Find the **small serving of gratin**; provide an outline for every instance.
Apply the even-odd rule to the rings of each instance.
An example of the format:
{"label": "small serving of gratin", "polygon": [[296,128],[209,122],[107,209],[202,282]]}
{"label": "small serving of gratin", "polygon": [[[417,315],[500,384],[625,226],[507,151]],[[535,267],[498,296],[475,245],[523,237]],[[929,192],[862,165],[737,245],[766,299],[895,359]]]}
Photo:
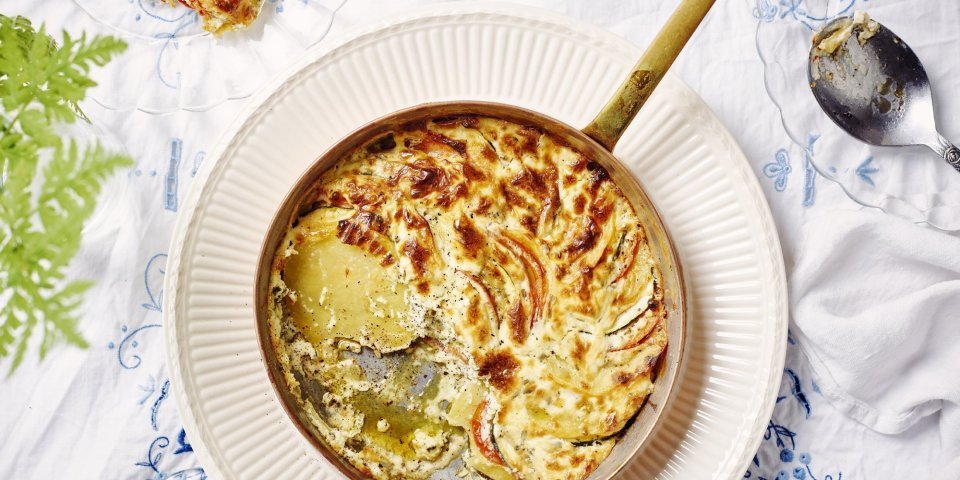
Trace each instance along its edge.
{"label": "small serving of gratin", "polygon": [[[202,20],[204,29],[215,34],[220,34],[227,31],[240,29],[248,26],[259,16],[264,0],[176,0],[181,4],[195,11]],[[170,4],[173,0],[167,0]]]}
{"label": "small serving of gratin", "polygon": [[445,468],[469,479],[584,479],[601,464],[649,396],[667,339],[661,277],[637,213],[604,168],[562,140],[539,129],[489,117],[461,116],[408,124],[380,134],[336,163],[313,186],[274,256],[271,272],[269,330],[283,373],[283,382],[306,412],[321,441],[358,470],[378,479],[425,479]]}

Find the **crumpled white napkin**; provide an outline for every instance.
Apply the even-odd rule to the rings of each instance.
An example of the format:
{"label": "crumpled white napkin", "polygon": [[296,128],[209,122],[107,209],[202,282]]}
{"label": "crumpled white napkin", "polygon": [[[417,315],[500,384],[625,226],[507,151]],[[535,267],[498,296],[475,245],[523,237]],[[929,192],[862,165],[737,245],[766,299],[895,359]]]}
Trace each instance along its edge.
{"label": "crumpled white napkin", "polygon": [[810,213],[802,230],[805,236],[790,277],[791,315],[797,333],[804,337],[802,344],[819,377],[818,382],[823,394],[847,415],[882,433],[899,433],[913,425],[921,418],[939,411],[946,405],[953,410],[960,404],[960,238],[869,209],[857,211],[822,210]]}

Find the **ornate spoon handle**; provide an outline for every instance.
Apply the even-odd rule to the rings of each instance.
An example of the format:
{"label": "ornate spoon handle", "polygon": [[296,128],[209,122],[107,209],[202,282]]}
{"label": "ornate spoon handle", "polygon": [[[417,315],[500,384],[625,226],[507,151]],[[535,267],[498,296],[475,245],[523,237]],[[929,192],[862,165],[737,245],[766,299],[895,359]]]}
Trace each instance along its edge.
{"label": "ornate spoon handle", "polygon": [[931,144],[930,147],[932,149],[959,172],[960,172],[960,149],[947,140],[941,135],[938,134],[938,143]]}

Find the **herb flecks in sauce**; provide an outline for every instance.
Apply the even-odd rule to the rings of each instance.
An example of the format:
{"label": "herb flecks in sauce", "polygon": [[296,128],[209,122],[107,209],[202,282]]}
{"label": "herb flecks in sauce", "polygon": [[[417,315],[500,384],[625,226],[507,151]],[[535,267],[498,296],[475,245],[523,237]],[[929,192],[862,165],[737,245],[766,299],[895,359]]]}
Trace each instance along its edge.
{"label": "herb flecks in sauce", "polygon": [[602,166],[543,130],[492,118],[461,116],[408,124],[373,138],[324,174],[304,204],[316,207],[298,220],[276,255],[273,281],[278,300],[271,321],[286,369],[295,378],[316,378],[322,393],[304,397],[293,384],[290,389],[320,414],[313,423],[327,444],[359,469],[378,479],[424,479],[462,456],[467,479],[584,479],[602,462],[653,389],[651,373],[667,343],[660,275],[636,213]]}

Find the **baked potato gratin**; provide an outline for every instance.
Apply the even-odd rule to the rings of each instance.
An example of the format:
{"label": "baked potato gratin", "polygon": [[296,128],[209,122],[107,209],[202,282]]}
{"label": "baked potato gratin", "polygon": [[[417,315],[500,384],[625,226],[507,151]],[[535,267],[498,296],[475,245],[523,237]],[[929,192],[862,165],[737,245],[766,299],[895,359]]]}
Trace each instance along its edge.
{"label": "baked potato gratin", "polygon": [[464,479],[583,479],[600,465],[649,396],[667,339],[661,277],[636,212],[606,170],[560,139],[537,129],[494,118],[462,116],[408,124],[377,136],[336,163],[311,188],[273,258],[270,282],[269,330],[286,385],[328,447],[366,475],[379,479],[426,479],[442,470]]}

